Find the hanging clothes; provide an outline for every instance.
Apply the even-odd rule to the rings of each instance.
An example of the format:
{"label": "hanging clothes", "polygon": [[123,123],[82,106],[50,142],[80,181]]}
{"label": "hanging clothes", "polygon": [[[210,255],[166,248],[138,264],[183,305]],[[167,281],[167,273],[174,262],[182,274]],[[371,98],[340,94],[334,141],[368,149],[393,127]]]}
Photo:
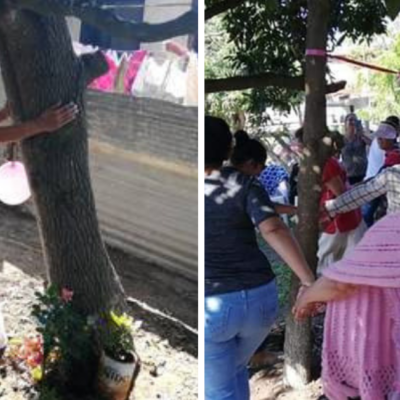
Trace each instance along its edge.
{"label": "hanging clothes", "polygon": [[115,82],[114,92],[117,93],[124,94],[125,92],[125,78],[129,68],[131,56],[129,54],[125,53],[124,53],[119,64]]}
{"label": "hanging clothes", "polygon": [[162,94],[165,89],[165,83],[170,69],[171,61],[165,60],[159,64],[152,56],[146,59],[139,71],[137,75],[133,86],[132,87],[131,94],[135,97],[162,98]]}
{"label": "hanging clothes", "polygon": [[93,81],[89,86],[89,88],[105,92],[113,92],[115,83],[115,80],[118,70],[116,63],[106,54],[104,54],[106,60],[109,68],[108,72],[102,76]]}
{"label": "hanging clothes", "polygon": [[189,62],[187,68],[186,91],[185,99],[184,104],[188,106],[198,106],[198,61],[196,53],[191,52],[189,58]]}
{"label": "hanging clothes", "polygon": [[[179,63],[180,65],[179,59],[171,64],[171,68],[170,68],[168,76],[166,80],[165,91],[165,98],[166,100],[170,99],[177,103],[183,103],[185,97],[187,84],[187,73],[180,68]],[[169,98],[172,97],[172,99]]]}
{"label": "hanging clothes", "polygon": [[145,50],[139,50],[134,52],[130,58],[129,65],[125,77],[124,81],[125,93],[130,94],[136,78],[141,67],[145,59],[149,52]]}

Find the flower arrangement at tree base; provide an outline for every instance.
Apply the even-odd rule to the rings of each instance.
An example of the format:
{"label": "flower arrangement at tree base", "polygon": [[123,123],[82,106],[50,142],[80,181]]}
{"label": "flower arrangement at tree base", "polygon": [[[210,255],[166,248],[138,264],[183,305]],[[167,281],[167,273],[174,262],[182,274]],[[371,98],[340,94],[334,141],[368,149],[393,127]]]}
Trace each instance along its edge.
{"label": "flower arrangement at tree base", "polygon": [[134,350],[132,325],[133,319],[125,314],[118,315],[112,311],[107,311],[95,316],[88,316],[79,312],[73,305],[73,292],[66,289],[60,290],[53,286],[49,286],[44,293],[36,293],[38,300],[34,305],[32,313],[39,325],[37,329],[39,336],[34,339],[25,341],[21,348],[20,355],[32,369],[32,377],[43,388],[60,388],[60,392],[76,393],[78,395],[91,395],[98,392],[98,399],[105,398],[109,400],[126,400],[133,389],[134,384],[140,368],[140,361]]}
{"label": "flower arrangement at tree base", "polygon": [[103,313],[97,322],[97,331],[103,352],[100,361],[98,380],[98,388],[100,392],[106,395],[112,400],[127,400],[132,392],[137,376],[140,370],[140,360],[134,349],[132,334],[133,322],[131,318],[125,314],[119,315],[112,311],[111,312]]}

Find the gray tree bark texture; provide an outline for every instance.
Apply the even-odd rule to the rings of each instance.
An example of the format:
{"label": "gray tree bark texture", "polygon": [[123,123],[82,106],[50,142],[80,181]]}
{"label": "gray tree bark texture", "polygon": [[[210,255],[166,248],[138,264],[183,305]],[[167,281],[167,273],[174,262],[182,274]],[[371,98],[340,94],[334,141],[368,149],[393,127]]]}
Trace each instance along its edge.
{"label": "gray tree bark texture", "polygon": [[[310,267],[316,272],[318,259],[317,254],[319,230],[318,221],[321,190],[321,174],[327,153],[322,140],[326,133],[326,57],[307,56],[305,76],[306,106],[304,128],[304,140],[306,148],[299,178],[299,223],[297,231],[297,237]],[[290,312],[287,319],[284,349],[285,353],[285,366],[284,371],[286,383],[292,387],[299,388],[310,382],[311,378],[311,357],[312,345],[311,324],[310,320],[297,324]],[[327,44],[328,24],[331,5],[331,0],[308,0],[308,14],[307,49],[326,49]],[[291,305],[295,301],[299,286],[298,278],[293,277],[291,291]]]}
{"label": "gray tree bark texture", "polygon": [[60,102],[65,103],[74,102],[80,106],[81,114],[75,122],[55,133],[41,135],[22,141],[22,151],[37,212],[39,229],[45,256],[45,261],[50,281],[54,284],[74,290],[74,304],[82,311],[89,314],[111,307],[123,304],[124,295],[122,287],[107,253],[100,233],[90,178],[88,160],[88,136],[85,116],[84,95],[87,81],[94,76],[93,71],[84,70],[92,63],[75,56],[65,19],[61,17],[45,17],[30,11],[12,10],[0,7],[0,64],[8,98],[16,121],[25,121],[36,117],[48,107]]}

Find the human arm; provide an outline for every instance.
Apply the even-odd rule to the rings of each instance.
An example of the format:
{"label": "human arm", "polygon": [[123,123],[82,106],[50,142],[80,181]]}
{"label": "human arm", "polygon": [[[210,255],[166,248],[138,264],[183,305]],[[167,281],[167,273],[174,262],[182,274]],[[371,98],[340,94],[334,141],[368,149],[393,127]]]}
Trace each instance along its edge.
{"label": "human arm", "polygon": [[344,193],[346,189],[345,185],[343,181],[340,176],[335,176],[325,183],[326,187],[337,197]]}
{"label": "human arm", "polygon": [[343,283],[329,279],[323,276],[316,281],[312,286],[304,290],[301,296],[297,300],[293,310],[296,319],[302,319],[308,317],[312,313],[314,305],[317,303],[324,303],[335,300],[340,300],[348,297],[351,295],[357,290],[358,286],[353,284]]}
{"label": "human arm", "polygon": [[273,203],[276,211],[279,214],[295,215],[297,212],[297,207],[295,206],[277,203]]}
{"label": "human arm", "polygon": [[298,243],[291,233],[287,226],[277,217],[271,217],[260,223],[258,227],[263,238],[282,259],[297,276],[303,285],[307,286],[315,280],[314,275],[307,263]]}
{"label": "human arm", "polygon": [[54,106],[47,110],[36,119],[22,123],[18,125],[7,127],[0,127],[0,142],[13,142],[25,139],[32,136],[42,133],[55,131],[74,120],[78,112],[77,106],[73,104],[69,104],[64,106]]}
{"label": "human arm", "polygon": [[253,223],[259,230],[262,236],[299,278],[303,285],[308,285],[315,280],[314,275],[308,266],[304,256],[297,242],[292,235],[288,227],[282,221],[277,214],[275,208],[268,195],[258,181],[254,180],[250,183],[246,199],[246,210]]}
{"label": "human arm", "polygon": [[326,210],[332,218],[341,213],[345,213],[359,208],[360,206],[369,202],[383,195],[387,192],[387,180],[389,169],[386,169],[373,178],[358,185],[345,192],[337,198],[327,201],[324,206]]}

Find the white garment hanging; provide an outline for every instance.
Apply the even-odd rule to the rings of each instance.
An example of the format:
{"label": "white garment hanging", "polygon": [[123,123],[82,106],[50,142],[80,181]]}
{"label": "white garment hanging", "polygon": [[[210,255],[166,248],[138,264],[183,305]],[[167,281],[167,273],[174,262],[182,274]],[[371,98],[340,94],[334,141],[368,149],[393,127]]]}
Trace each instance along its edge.
{"label": "white garment hanging", "polygon": [[187,81],[187,72],[182,70],[179,66],[177,62],[174,62],[171,66],[167,79],[165,88],[165,92],[173,97],[178,100],[180,99],[183,101],[186,93]]}
{"label": "white garment hanging", "polygon": [[170,69],[171,61],[167,60],[164,61],[159,65],[154,58],[151,56],[145,59],[135,80],[135,82],[132,88],[132,95],[136,97],[163,98],[162,94],[165,89],[166,80]]}

